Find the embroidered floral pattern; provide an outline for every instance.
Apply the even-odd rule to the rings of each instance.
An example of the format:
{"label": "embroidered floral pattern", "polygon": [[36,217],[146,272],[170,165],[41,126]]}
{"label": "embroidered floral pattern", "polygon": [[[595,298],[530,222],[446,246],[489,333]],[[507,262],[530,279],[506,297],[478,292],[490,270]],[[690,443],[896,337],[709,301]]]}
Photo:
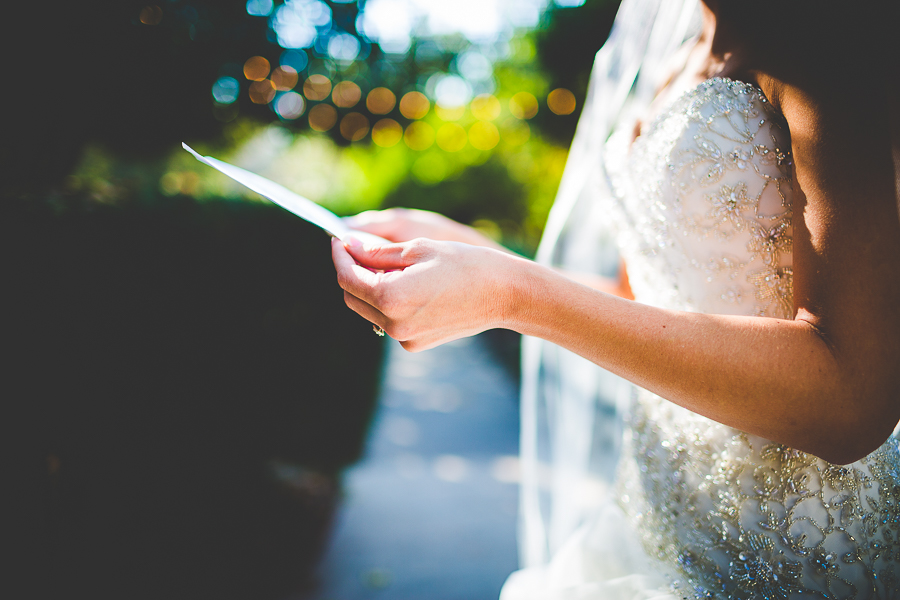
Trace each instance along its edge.
{"label": "embroidered floral pattern", "polygon": [[725,185],[715,192],[706,196],[711,208],[707,214],[708,218],[716,222],[726,221],[737,231],[741,231],[746,227],[747,221],[743,216],[745,212],[755,209],[758,199],[748,197],[746,184],[739,182],[732,186]]}
{"label": "embroidered floral pattern", "polygon": [[[623,449],[618,482],[621,506],[642,536],[645,549],[671,571],[673,589],[686,598],[786,600],[800,598],[850,599],[900,597],[900,451],[895,436],[866,458],[846,466],[833,465],[811,455],[726,427],[639,389],[631,420],[631,435]],[[749,84],[714,78],[681,97],[620,157],[606,157],[617,203],[609,212],[621,225],[620,243],[637,300],[676,309],[789,318],[793,315],[791,159],[786,129],[759,90]]]}
{"label": "embroidered floral pattern", "polygon": [[756,287],[757,309],[754,314],[758,316],[774,316],[784,318],[790,318],[793,313],[793,270],[789,267],[781,268],[768,268],[761,271],[750,273],[747,278]]}
{"label": "embroidered floral pattern", "polygon": [[631,421],[632,435],[625,450],[618,483],[625,511],[636,523],[648,552],[674,568],[673,586],[685,597],[784,600],[792,597],[841,598],[888,598],[900,594],[900,456],[896,438],[891,438],[878,451],[851,465],[835,466],[811,455],[728,428],[666,402],[648,392],[641,392]]}
{"label": "embroidered floral pattern", "polygon": [[[705,300],[724,299],[745,314],[790,318],[793,313],[791,258],[792,254],[791,159],[786,128],[757,88],[744,83],[713,78],[685,95],[660,116],[635,143],[621,168],[616,169],[616,157],[609,157],[612,184],[621,204],[618,208],[622,230],[634,231],[620,239],[634,291],[660,295],[661,282],[668,280],[672,290],[665,297],[677,302],[670,307],[718,313],[719,309]],[[689,265],[714,289],[695,293]],[[682,267],[679,256],[689,259]]]}

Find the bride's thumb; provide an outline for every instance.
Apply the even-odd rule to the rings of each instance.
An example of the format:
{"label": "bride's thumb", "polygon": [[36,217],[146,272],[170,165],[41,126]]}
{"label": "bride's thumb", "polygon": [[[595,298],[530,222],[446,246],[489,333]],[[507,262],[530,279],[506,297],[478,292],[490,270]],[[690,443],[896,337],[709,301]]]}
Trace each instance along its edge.
{"label": "bride's thumb", "polygon": [[372,269],[384,271],[402,269],[413,264],[408,259],[404,259],[403,254],[404,248],[402,244],[387,243],[383,244],[365,243],[351,234],[346,236],[342,240],[344,246],[350,255],[360,264]]}

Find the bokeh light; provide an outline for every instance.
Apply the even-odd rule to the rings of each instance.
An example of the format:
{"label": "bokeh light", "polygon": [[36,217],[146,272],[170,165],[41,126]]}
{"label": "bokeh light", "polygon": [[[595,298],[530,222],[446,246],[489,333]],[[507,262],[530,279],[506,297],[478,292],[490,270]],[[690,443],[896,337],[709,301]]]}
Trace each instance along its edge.
{"label": "bokeh light", "polygon": [[310,109],[308,117],[310,128],[316,131],[323,132],[330,130],[335,124],[337,120],[337,112],[335,108],[328,104],[317,104]]}
{"label": "bokeh light", "polygon": [[490,94],[482,94],[475,97],[471,102],[470,109],[475,118],[484,121],[491,121],[495,119],[500,115],[501,109],[501,105],[498,99],[494,96]]}
{"label": "bokeh light", "polygon": [[555,114],[560,115],[567,115],[573,113],[576,107],[576,100],[574,94],[566,88],[557,88],[548,94],[547,102],[549,110]]}
{"label": "bokeh light", "polygon": [[328,54],[336,60],[348,62],[355,60],[359,55],[361,48],[359,40],[354,36],[347,33],[338,33],[330,38],[328,42]]}
{"label": "bokeh light", "polygon": [[435,107],[435,113],[442,121],[458,121],[464,114],[466,109],[466,105],[450,106],[446,106],[436,102]]}
{"label": "bokeh light", "polygon": [[392,91],[383,87],[376,87],[369,92],[366,99],[366,106],[371,113],[381,115],[391,112],[396,104],[396,97]]}
{"label": "bokeh light", "polygon": [[508,118],[502,125],[504,143],[513,146],[519,146],[525,144],[530,138],[530,127],[526,122],[513,118]]}
{"label": "bokeh light", "polygon": [[270,21],[270,25],[275,32],[279,45],[284,48],[292,49],[307,48],[312,46],[316,39],[319,27],[326,28],[331,24],[332,16],[330,7],[320,0],[286,0],[284,4],[278,7]]}
{"label": "bokeh light", "polygon": [[288,91],[292,89],[297,85],[299,78],[297,71],[289,66],[279,66],[274,69],[271,74],[271,79],[277,91]]}
{"label": "bokeh light", "polygon": [[433,88],[433,93],[436,103],[448,108],[460,106],[464,106],[469,103],[472,97],[472,89],[469,83],[464,79],[456,75],[451,75],[439,73],[429,78],[428,86]]}
{"label": "bokeh light", "polygon": [[269,16],[272,12],[274,8],[273,0],[248,0],[246,4],[246,10],[249,15],[254,16]]}
{"label": "bokeh light", "polygon": [[411,36],[414,23],[414,17],[405,0],[370,0],[365,5],[357,20],[357,29],[369,39],[377,41],[383,52],[390,54],[403,54],[409,51],[411,44]]}
{"label": "bokeh light", "polygon": [[487,121],[478,121],[469,128],[469,141],[474,148],[485,151],[493,149],[500,142],[500,135],[499,131],[495,125]]}
{"label": "bokeh light", "polygon": [[480,52],[473,50],[469,50],[458,55],[455,61],[456,68],[465,79],[472,81],[485,81],[490,79],[493,73],[493,68],[489,59]]}
{"label": "bokeh light", "polygon": [[304,82],[303,89],[303,93],[307,99],[315,101],[323,100],[329,96],[332,86],[330,79],[324,75],[318,74],[313,74]]}
{"label": "bokeh light", "polygon": [[287,66],[292,68],[298,73],[304,70],[309,65],[309,59],[307,54],[302,50],[297,50],[291,49],[283,52],[280,57],[279,61],[281,66]]}
{"label": "bokeh light", "polygon": [[244,63],[243,72],[247,79],[253,81],[260,81],[266,78],[270,71],[270,64],[268,60],[261,56],[255,56],[250,58]]}
{"label": "bokeh light", "polygon": [[346,139],[352,142],[359,141],[365,137],[369,130],[369,121],[365,116],[357,112],[350,112],[341,119],[340,128],[341,135]]}
{"label": "bokeh light", "polygon": [[406,118],[412,120],[422,119],[428,112],[430,108],[430,102],[426,96],[420,92],[414,91],[405,94],[400,100],[399,109],[402,115]]}
{"label": "bokeh light", "polygon": [[275,96],[276,90],[274,83],[271,80],[265,79],[261,81],[255,81],[250,85],[249,94],[251,101],[256,104],[267,104],[273,100]]}
{"label": "bokeh light", "polygon": [[403,130],[400,124],[395,120],[388,118],[384,118],[376,122],[372,129],[372,139],[375,144],[382,147],[391,147],[397,144],[403,136]]}
{"label": "bokeh light", "polygon": [[234,77],[221,77],[212,85],[212,94],[215,101],[221,104],[232,104],[237,100],[239,93],[239,83]]}
{"label": "bokeh light", "polygon": [[435,135],[434,128],[428,123],[421,121],[417,121],[410,124],[407,128],[404,134],[404,140],[408,147],[414,150],[420,151],[425,150],[433,145],[435,140]]}
{"label": "bokeh light", "polygon": [[[450,38],[461,36],[476,44],[487,44],[496,42],[511,27],[533,27],[538,23],[542,8],[547,4],[547,0],[514,0],[510,1],[460,0],[449,2],[414,0],[367,0],[357,23],[358,29],[370,39],[377,41],[385,52],[406,53],[414,36],[426,37],[430,36]],[[583,2],[583,0],[555,0],[559,3]]]}
{"label": "bokeh light", "polygon": [[[175,77],[189,63],[198,85],[199,119],[192,113],[189,122],[201,123],[224,156],[242,157],[237,162],[278,178],[287,169],[289,184],[345,213],[375,206],[384,199],[419,206],[421,187],[403,185],[408,178],[437,181],[448,177],[491,196],[501,196],[506,186],[506,164],[512,155],[528,154],[537,168],[525,168],[525,159],[519,159],[517,173],[529,175],[524,193],[488,212],[507,237],[520,220],[529,219],[529,231],[539,229],[558,174],[545,165],[575,128],[574,116],[582,107],[571,93],[587,76],[561,69],[550,76],[532,68],[540,58],[567,62],[541,41],[555,17],[552,6],[579,0],[465,0],[443,4],[432,0],[239,0],[233,10],[222,11],[187,0],[143,0],[128,8],[133,30],[174,48],[170,68],[160,63],[163,72]],[[310,156],[321,160],[320,178],[327,181],[316,197],[288,164],[307,163]],[[542,29],[525,31],[511,15],[526,10],[550,11]],[[289,150],[273,144],[261,132],[270,124],[291,135],[290,160],[280,157]],[[496,14],[498,27],[475,42],[467,34],[488,27],[465,22]],[[201,173],[203,197],[232,192]],[[190,177],[168,176],[168,192],[190,188]],[[377,20],[379,39],[369,35],[368,19],[381,11],[383,19]],[[557,42],[565,49],[570,33],[556,31]],[[467,29],[452,31],[438,20],[451,20]],[[187,89],[177,82],[157,89]],[[393,36],[394,48],[377,45]],[[472,205],[482,202],[484,195],[473,194]],[[390,53],[408,45],[406,56]],[[168,170],[181,170],[181,164],[173,161]],[[194,29],[208,37],[194,39]],[[467,209],[456,214],[480,215]]]}
{"label": "bokeh light", "polygon": [[349,81],[342,81],[335,85],[332,94],[332,100],[336,106],[344,108],[350,108],[356,105],[361,98],[361,89],[356,83]]}
{"label": "bokeh light", "polygon": [[305,109],[305,101],[302,95],[292,91],[280,95],[275,103],[275,109],[277,114],[284,119],[289,120],[294,120],[300,117],[303,113]]}
{"label": "bokeh light", "polygon": [[460,125],[453,123],[446,123],[439,128],[436,134],[436,141],[438,146],[443,150],[450,152],[456,152],[463,149],[467,142],[467,133]]}
{"label": "bokeh light", "polygon": [[538,113],[538,104],[535,96],[527,92],[518,92],[510,99],[509,103],[510,111],[516,118],[525,120],[533,118]]}
{"label": "bokeh light", "polygon": [[163,13],[162,9],[158,6],[154,5],[148,5],[143,8],[140,13],[140,22],[146,25],[157,25],[162,21]]}

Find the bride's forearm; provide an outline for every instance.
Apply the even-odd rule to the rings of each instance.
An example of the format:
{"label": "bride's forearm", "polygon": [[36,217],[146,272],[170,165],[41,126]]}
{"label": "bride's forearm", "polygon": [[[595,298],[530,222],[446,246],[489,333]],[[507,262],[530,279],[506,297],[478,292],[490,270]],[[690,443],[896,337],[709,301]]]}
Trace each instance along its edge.
{"label": "bride's forearm", "polygon": [[614,277],[609,277],[583,272],[578,272],[557,268],[555,270],[567,278],[593,289],[625,299],[633,300],[634,296],[630,286],[624,261],[620,261],[618,274]]}
{"label": "bride's forearm", "polygon": [[548,268],[522,263],[504,318],[508,328],[561,345],[675,403],[717,421],[810,452],[836,463],[846,463],[865,455],[886,438],[894,427],[874,399],[885,391],[875,389],[840,361],[819,333],[805,320],[713,315],[663,310],[602,293],[569,280]]}
{"label": "bride's forearm", "polygon": [[[333,259],[347,305],[413,352],[492,328],[504,327],[554,342],[684,407],[728,425],[804,450],[836,463],[850,462],[875,449],[890,433],[900,416],[900,375],[895,366],[900,350],[895,298],[900,296],[893,278],[869,277],[868,283],[883,281],[883,294],[841,294],[845,288],[836,285],[815,295],[795,281],[795,303],[801,308],[795,320],[702,314],[659,309],[588,288],[544,266],[494,250],[419,238],[407,243],[368,247],[333,242]],[[843,265],[832,264],[827,276],[844,281]],[[884,259],[869,270],[894,274]]]}

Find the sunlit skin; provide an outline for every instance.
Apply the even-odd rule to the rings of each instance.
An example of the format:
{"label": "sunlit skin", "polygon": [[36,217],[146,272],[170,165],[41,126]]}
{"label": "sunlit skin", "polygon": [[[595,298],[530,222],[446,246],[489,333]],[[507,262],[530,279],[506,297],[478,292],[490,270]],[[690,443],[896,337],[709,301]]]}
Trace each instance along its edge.
{"label": "sunlit skin", "polygon": [[[362,214],[351,225],[397,243],[369,247],[350,240],[332,242],[333,258],[347,305],[414,352],[498,326],[542,338],[571,350],[673,402],[722,423],[809,452],[840,465],[857,460],[877,448],[891,433],[900,416],[900,227],[889,123],[897,123],[897,102],[884,78],[873,77],[864,54],[820,65],[810,61],[816,52],[772,54],[728,21],[718,2],[705,1],[703,33],[642,121],[648,122],[668,94],[717,74],[757,84],[789,124],[794,162],[793,270],[795,315],[790,320],[667,311],[633,302],[626,282],[572,277],[511,254],[473,230],[436,215],[413,210]],[[829,41],[814,31],[788,27],[793,48],[813,48]]]}

